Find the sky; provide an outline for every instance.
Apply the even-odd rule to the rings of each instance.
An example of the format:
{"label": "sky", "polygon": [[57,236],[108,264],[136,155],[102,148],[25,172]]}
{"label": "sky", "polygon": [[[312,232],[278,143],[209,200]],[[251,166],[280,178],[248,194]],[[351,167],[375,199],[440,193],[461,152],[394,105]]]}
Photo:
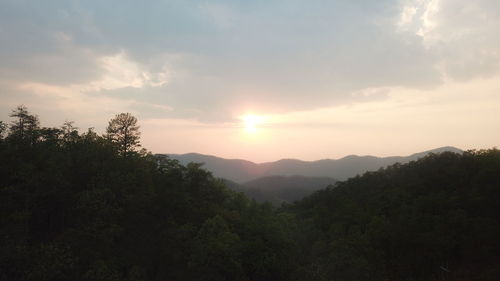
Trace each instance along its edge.
{"label": "sky", "polygon": [[191,1],[128,1],[77,0],[52,1],[0,0],[0,120],[8,121],[11,110],[22,103],[39,116],[43,126],[57,126],[72,120],[82,130],[91,127],[103,133],[109,119],[121,112],[130,112],[140,120],[142,146],[155,153],[181,153],[194,152],[261,162],[290,158],[309,160],[341,157],[352,154],[381,156],[406,155],[443,146],[453,146],[463,149],[492,148],[500,144],[500,2],[496,0],[359,0]]}

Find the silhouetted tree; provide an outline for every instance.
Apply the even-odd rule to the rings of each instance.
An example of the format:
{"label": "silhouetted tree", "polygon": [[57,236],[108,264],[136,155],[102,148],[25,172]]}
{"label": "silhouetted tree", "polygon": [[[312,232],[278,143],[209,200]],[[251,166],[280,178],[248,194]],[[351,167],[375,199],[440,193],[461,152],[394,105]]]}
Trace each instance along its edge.
{"label": "silhouetted tree", "polygon": [[10,130],[10,135],[16,138],[29,141],[32,143],[35,141],[38,128],[39,130],[39,121],[37,115],[31,115],[28,111],[26,106],[21,105],[14,109],[10,115],[10,117],[17,118],[11,123]]}
{"label": "silhouetted tree", "polygon": [[119,151],[123,154],[133,151],[137,148],[141,146],[139,141],[140,137],[139,125],[137,125],[137,118],[129,113],[120,113],[110,120],[107,128],[106,135],[107,138],[118,145]]}
{"label": "silhouetted tree", "polygon": [[61,127],[62,134],[63,136],[63,140],[66,142],[73,142],[77,140],[79,136],[78,133],[78,128],[73,125],[75,123],[72,121],[65,121],[63,125]]}
{"label": "silhouetted tree", "polygon": [[7,125],[2,121],[0,121],[0,139],[3,139],[5,133],[7,129]]}

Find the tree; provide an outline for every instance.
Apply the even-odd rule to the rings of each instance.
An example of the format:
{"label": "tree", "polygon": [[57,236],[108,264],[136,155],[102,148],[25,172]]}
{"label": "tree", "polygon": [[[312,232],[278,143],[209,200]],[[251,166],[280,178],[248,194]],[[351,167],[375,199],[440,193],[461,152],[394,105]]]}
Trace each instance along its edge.
{"label": "tree", "polygon": [[21,105],[14,109],[10,115],[10,117],[17,118],[11,123],[10,130],[10,135],[18,138],[24,140],[28,140],[32,143],[35,141],[39,127],[39,121],[37,115],[31,115],[28,111],[26,106]]}
{"label": "tree", "polygon": [[73,125],[75,123],[72,121],[65,121],[63,125],[61,127],[62,134],[63,136],[63,140],[66,142],[73,142],[77,140],[79,136],[78,132],[78,128]]}
{"label": "tree", "polygon": [[194,239],[189,266],[196,280],[241,280],[243,273],[243,269],[241,265],[240,254],[240,240],[239,236],[231,231],[228,224],[220,215],[207,219],[202,226]]}
{"label": "tree", "polygon": [[4,134],[7,128],[7,125],[2,121],[0,121],[0,139],[3,139]]}
{"label": "tree", "polygon": [[140,137],[139,125],[137,125],[137,118],[133,116],[129,113],[120,113],[110,120],[107,128],[107,132],[106,137],[111,141],[117,144],[121,153],[124,154],[134,151],[137,148],[141,146],[139,141]]}

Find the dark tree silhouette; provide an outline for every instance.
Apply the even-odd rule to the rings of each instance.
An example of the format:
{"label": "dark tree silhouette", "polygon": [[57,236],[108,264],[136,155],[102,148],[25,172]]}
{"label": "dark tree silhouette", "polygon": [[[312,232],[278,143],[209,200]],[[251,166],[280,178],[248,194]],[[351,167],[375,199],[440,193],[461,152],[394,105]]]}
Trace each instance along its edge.
{"label": "dark tree silhouette", "polygon": [[7,125],[2,121],[0,121],[0,139],[2,139],[7,129]]}
{"label": "dark tree silhouette", "polygon": [[139,125],[137,125],[137,118],[129,113],[120,113],[110,120],[107,128],[106,137],[110,140],[118,145],[119,151],[123,154],[133,151],[137,148],[141,146],[139,141],[140,137]]}
{"label": "dark tree silhouette", "polygon": [[107,135],[102,136],[89,129],[81,135],[70,122],[60,128],[38,127],[38,119],[21,106],[11,113],[16,119],[6,137],[0,139],[0,273],[0,281],[67,280],[82,281],[115,280],[256,281],[340,280],[345,281],[397,281],[401,280],[424,281],[479,281],[500,280],[500,207],[500,151],[496,149],[450,153],[433,154],[407,164],[397,164],[343,181],[292,204],[276,209],[269,203],[260,204],[226,188],[223,181],[202,168],[200,163],[190,163],[186,167],[166,156],[132,152],[138,145],[139,132],[136,118],[128,114],[118,114],[110,123]]}
{"label": "dark tree silhouette", "polygon": [[37,132],[39,128],[39,121],[37,116],[29,113],[26,106],[21,105],[14,109],[10,115],[10,117],[15,118],[15,120],[11,122],[10,129],[10,135],[14,138],[32,143],[36,140],[37,136]]}

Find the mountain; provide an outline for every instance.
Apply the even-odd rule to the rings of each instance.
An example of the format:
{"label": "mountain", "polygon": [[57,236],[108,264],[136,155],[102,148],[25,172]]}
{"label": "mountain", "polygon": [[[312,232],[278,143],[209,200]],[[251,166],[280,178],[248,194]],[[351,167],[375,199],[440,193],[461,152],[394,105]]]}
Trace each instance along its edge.
{"label": "mountain", "polygon": [[195,153],[181,154],[167,154],[170,158],[179,160],[180,164],[186,164],[190,162],[204,163],[204,167],[218,177],[224,178],[241,184],[258,178],[270,176],[293,176],[316,177],[328,177],[340,180],[344,180],[367,171],[375,171],[381,168],[398,162],[404,164],[418,159],[430,153],[437,153],[448,151],[462,153],[462,150],[454,147],[443,147],[406,156],[383,157],[350,155],[340,159],[327,159],[315,161],[305,161],[293,159],[284,159],[273,162],[261,163],[255,163],[250,161],[238,159],[226,159],[213,156]]}
{"label": "mountain", "polygon": [[194,153],[190,153],[186,154],[165,154],[172,159],[177,159],[183,166],[191,162],[204,163],[204,168],[212,172],[215,176],[230,180],[238,183],[242,183],[263,176],[263,173],[259,165],[261,165],[250,161],[238,159],[226,159],[213,156]]}

